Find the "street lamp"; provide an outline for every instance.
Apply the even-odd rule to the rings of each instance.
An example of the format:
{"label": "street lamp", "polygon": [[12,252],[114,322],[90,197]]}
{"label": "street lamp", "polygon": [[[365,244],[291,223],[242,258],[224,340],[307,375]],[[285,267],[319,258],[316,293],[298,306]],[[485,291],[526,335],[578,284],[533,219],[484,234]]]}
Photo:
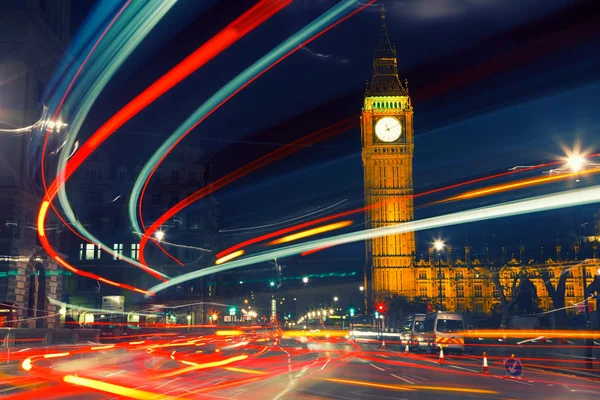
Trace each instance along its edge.
{"label": "street lamp", "polygon": [[270,281],[269,284],[270,287],[274,287],[275,286],[275,282],[274,281]]}
{"label": "street lamp", "polygon": [[364,290],[364,286],[360,286],[359,289],[360,292],[363,292]]}
{"label": "street lamp", "polygon": [[340,299],[336,296],[334,296],[333,301],[336,302]]}
{"label": "street lamp", "polygon": [[584,166],[586,162],[585,157],[579,154],[575,153],[570,155],[569,154],[567,161],[567,165],[572,171],[576,173],[580,171]]}
{"label": "street lamp", "polygon": [[157,230],[154,235],[155,235],[156,239],[160,242],[164,239],[165,235],[164,231],[160,230]]}
{"label": "street lamp", "polygon": [[304,283],[305,301],[305,311],[309,310],[308,309],[307,304],[307,285],[309,281],[309,278],[306,276],[305,275],[302,279],[303,285]]}
{"label": "street lamp", "polygon": [[444,249],[445,246],[443,241],[437,239],[434,243],[434,247],[438,252],[437,256],[438,260],[438,275],[439,285],[438,289],[439,307],[438,311],[441,311],[443,307],[442,290],[442,268],[440,252]]}

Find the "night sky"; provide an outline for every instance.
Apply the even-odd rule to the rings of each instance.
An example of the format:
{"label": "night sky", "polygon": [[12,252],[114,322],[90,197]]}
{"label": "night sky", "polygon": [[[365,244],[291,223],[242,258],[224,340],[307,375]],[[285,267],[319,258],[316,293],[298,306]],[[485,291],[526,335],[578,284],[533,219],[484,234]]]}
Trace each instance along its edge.
{"label": "night sky", "polygon": [[[400,77],[408,79],[415,112],[415,193],[507,170],[516,165],[531,165],[556,159],[578,141],[583,149],[599,152],[600,100],[600,6],[595,1],[533,0],[518,3],[496,0],[386,0],[389,37],[397,46]],[[213,180],[274,149],[347,117],[359,117],[365,81],[371,78],[372,55],[380,31],[379,5],[370,7],[336,27],[265,74],[195,129],[181,144],[200,147],[213,167]],[[238,181],[214,194],[220,210],[219,228],[227,230],[273,224],[340,203],[328,210],[340,211],[363,206],[363,183],[359,129],[354,129],[300,151]],[[197,106],[250,64],[336,3],[332,0],[298,0],[224,52],[123,127],[101,149],[116,156],[135,139],[137,159],[144,162],[160,144]],[[252,5],[253,1],[180,0],[128,61],[101,96],[81,131],[84,138],[120,107]],[[418,233],[418,253],[425,253],[429,241],[440,236],[456,248],[468,240],[472,245],[508,246],[513,253],[521,243],[533,247],[566,241],[583,231],[581,225],[592,220],[594,206]],[[359,243],[285,261],[295,271],[315,270],[363,270],[365,245]],[[419,208],[416,219],[593,183],[592,179],[486,197],[480,200]],[[223,232],[222,248],[266,231],[257,227],[250,236]],[[90,7],[83,2],[73,2],[73,26],[79,25]],[[354,229],[362,228],[363,214],[356,215]],[[434,197],[416,201],[417,206],[440,198]]]}

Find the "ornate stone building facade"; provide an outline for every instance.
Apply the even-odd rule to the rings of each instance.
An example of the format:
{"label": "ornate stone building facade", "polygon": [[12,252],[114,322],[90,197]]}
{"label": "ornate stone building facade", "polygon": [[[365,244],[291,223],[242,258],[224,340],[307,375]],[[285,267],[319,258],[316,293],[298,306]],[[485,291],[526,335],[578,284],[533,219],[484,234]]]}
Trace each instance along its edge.
{"label": "ornate stone building facade", "polygon": [[[521,278],[527,278],[534,286],[530,293],[541,310],[550,310],[556,308],[548,291],[549,284],[556,290],[563,274],[564,282],[564,305],[571,312],[583,311],[583,305],[575,306],[586,298],[585,290],[594,280],[600,266],[596,253],[598,248],[593,244],[585,245],[586,251],[581,251],[581,246],[576,244],[567,253],[560,244],[556,246],[554,255],[550,256],[541,249],[536,253],[526,252],[522,245],[519,249],[519,255],[512,254],[508,256],[506,249],[502,249],[497,257],[490,256],[486,245],[481,256],[471,256],[471,247],[465,246],[463,256],[458,258],[453,257],[452,248],[448,247],[439,253],[434,247],[430,248],[428,259],[419,259],[415,265],[416,297],[428,299],[434,309],[452,311],[469,311],[488,315],[496,305],[500,306],[500,297],[498,293],[498,282],[508,302],[512,301]],[[590,309],[595,309],[595,299],[589,299]]]}
{"label": "ornate stone building facade", "polygon": [[[58,321],[57,308],[46,300],[46,295],[60,299],[62,288],[62,271],[43,251],[37,239],[35,228],[36,217],[42,193],[40,185],[36,178],[36,155],[32,148],[32,138],[29,134],[0,132],[0,302],[10,315],[5,312],[0,315],[0,325],[36,327],[55,327]],[[39,119],[42,114],[42,99],[44,88],[58,64],[69,38],[69,20],[70,2],[66,0],[8,0],[0,2],[0,128],[7,130],[29,126]],[[48,230],[50,238],[57,246],[58,230]]]}

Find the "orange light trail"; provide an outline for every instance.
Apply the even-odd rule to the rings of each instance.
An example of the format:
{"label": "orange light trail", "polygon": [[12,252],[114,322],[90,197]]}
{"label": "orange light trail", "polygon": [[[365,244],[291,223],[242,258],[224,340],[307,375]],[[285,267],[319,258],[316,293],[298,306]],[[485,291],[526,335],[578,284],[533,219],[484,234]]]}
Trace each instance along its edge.
{"label": "orange light trail", "polygon": [[[262,0],[238,18],[154,83],[137,96],[111,118],[83,144],[68,162],[64,169],[58,173],[57,177],[49,187],[44,183],[46,194],[38,215],[38,234],[44,248],[52,258],[59,260],[59,256],[44,236],[44,225],[49,206],[57,194],[59,189],[96,148],[119,128],[146,107],[196,70],[218,55],[232,44],[238,40],[289,4],[292,0]],[[61,264],[74,273],[94,279],[101,278],[93,274],[84,273],[60,259]],[[116,285],[113,281],[106,281],[107,284],[146,294],[150,293],[132,286],[123,284]],[[163,280],[161,275],[149,268],[142,269],[158,279]],[[108,30],[114,21],[129,3],[129,0],[119,13],[107,28]],[[45,152],[48,139],[47,135],[42,157]],[[104,37],[105,31],[99,40]]]}
{"label": "orange light trail", "polygon": [[242,335],[245,333],[241,330],[220,330],[215,332],[216,336],[237,336]]}
{"label": "orange light trail", "polygon": [[183,397],[164,396],[166,395],[126,387],[118,385],[72,375],[67,375],[62,379],[67,383],[85,387],[103,392],[114,394],[140,400],[149,399],[170,399],[181,398]]}
{"label": "orange light trail", "polygon": [[[184,199],[161,216],[150,226],[142,237],[139,245],[140,251],[140,261],[145,265],[144,253],[143,249],[156,231],[167,221],[179,211],[220,187],[263,166],[285,155],[286,151],[290,154],[296,151],[289,148],[290,144],[256,160],[243,168],[236,171],[219,180],[219,187],[216,183],[198,191]],[[356,14],[372,4],[376,0],[369,0],[360,7],[314,35],[278,59],[239,88],[215,107],[211,112],[207,114],[204,119],[235,95],[253,82],[265,73],[294,53],[322,35]],[[310,138],[304,137],[292,143],[297,146],[309,140],[314,140],[316,133]],[[350,121],[351,126],[356,126],[356,121],[353,117],[341,122],[341,123]],[[152,175],[146,180],[144,188],[147,186]],[[201,121],[198,121],[190,130],[194,129]],[[161,162],[168,153],[168,152],[161,158]],[[140,198],[140,206],[141,208],[141,201],[143,194]],[[187,135],[188,131],[183,136]]]}
{"label": "orange light trail", "polygon": [[346,227],[352,225],[353,221],[352,220],[349,220],[330,224],[300,232],[286,236],[276,240],[269,242],[268,245],[274,245],[291,242],[297,240],[316,235],[323,233],[328,232]]}
{"label": "orange light trail", "polygon": [[430,204],[436,204],[458,200],[462,200],[474,198],[496,193],[518,189],[525,187],[557,181],[576,176],[591,174],[600,172],[600,168],[593,169],[556,175],[545,176],[527,179],[512,183],[503,184],[479,190],[476,190],[436,202]]}
{"label": "orange light trail", "polygon": [[228,371],[244,373],[251,374],[253,374],[264,375],[268,373],[263,371],[251,370],[242,368],[232,367],[225,367],[224,369]]}
{"label": "orange light trail", "polygon": [[474,388],[460,388],[444,386],[425,386],[417,385],[405,386],[399,385],[379,384],[371,382],[332,378],[319,378],[322,380],[337,383],[348,384],[360,386],[379,388],[403,391],[411,391],[418,390],[435,391],[459,393],[493,394],[498,394],[499,392],[491,390],[478,389]]}
{"label": "orange light trail", "polygon": [[243,250],[239,250],[217,259],[215,262],[216,266],[217,265],[224,263],[240,256],[244,254],[246,252]]}
{"label": "orange light trail", "polygon": [[160,379],[182,374],[201,369],[214,368],[219,367],[247,359],[248,355],[244,354],[237,356],[231,357],[223,360],[205,363],[200,364],[189,361],[183,360],[179,360],[179,362],[188,366],[175,371],[170,372],[163,374],[158,377]]}

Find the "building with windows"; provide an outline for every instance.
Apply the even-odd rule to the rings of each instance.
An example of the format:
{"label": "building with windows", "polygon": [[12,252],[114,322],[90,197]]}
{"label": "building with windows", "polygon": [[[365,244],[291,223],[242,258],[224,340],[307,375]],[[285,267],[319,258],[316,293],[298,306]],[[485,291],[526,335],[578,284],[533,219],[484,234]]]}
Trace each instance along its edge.
{"label": "building with windows", "polygon": [[[47,301],[47,296],[61,298],[63,270],[53,260],[48,258],[40,245],[35,228],[37,214],[43,192],[39,179],[38,154],[34,144],[40,131],[13,132],[18,129],[30,126],[41,118],[43,108],[41,103],[44,90],[60,60],[70,37],[69,28],[70,0],[8,0],[0,2],[0,130],[0,188],[0,303],[7,305],[13,310],[10,316],[0,315],[0,325],[27,327],[55,327],[58,321],[56,307]],[[59,242],[60,228],[48,229],[48,238],[59,251],[62,247]]]}
{"label": "building with windows", "polygon": [[[157,279],[118,256],[123,255],[138,261],[140,236],[132,231],[127,209],[129,195],[140,166],[114,162],[106,152],[96,151],[71,178],[67,192],[80,222],[94,235],[113,250],[115,254],[104,252],[95,244],[86,242],[74,235],[70,235],[69,263],[85,271],[92,272],[109,280],[128,284],[145,290],[159,283]],[[208,196],[186,208],[161,227],[159,240],[162,248],[170,255],[165,254],[158,246],[149,241],[145,256],[148,265],[168,276],[174,276],[212,265],[217,237],[217,208],[215,199]],[[143,207],[144,222],[147,226],[176,203],[210,183],[209,171],[201,162],[203,152],[198,149],[187,146],[175,148],[153,177],[145,192]],[[142,295],[82,277],[71,277],[65,284],[65,296],[69,303],[100,309],[102,297],[118,295],[125,296],[125,309],[135,308],[136,304],[144,301]],[[178,287],[176,297],[180,299],[200,298],[216,294],[210,285],[205,293],[203,282],[192,281]]]}
{"label": "building with windows", "polygon": [[[501,302],[498,291],[500,283],[504,296],[510,301],[518,293],[517,289],[522,277],[530,280],[534,286],[531,294],[540,309],[549,310],[556,308],[548,291],[548,284],[556,290],[563,274],[565,288],[564,303],[571,306],[570,312],[582,311],[582,307],[572,306],[584,301],[586,288],[594,281],[600,267],[600,261],[597,257],[598,246],[593,242],[575,244],[568,249],[556,244],[555,254],[549,256],[542,248],[535,251],[526,251],[523,245],[518,250],[518,257],[514,254],[508,255],[507,249],[503,248],[498,255],[492,256],[485,245],[481,256],[471,256],[471,247],[465,246],[461,257],[454,257],[450,246],[439,251],[431,246],[428,259],[422,258],[415,263],[414,270],[416,278],[416,296],[429,300],[434,309],[453,311],[469,311],[481,314],[488,314]],[[595,308],[595,299],[590,299],[591,310]]]}

